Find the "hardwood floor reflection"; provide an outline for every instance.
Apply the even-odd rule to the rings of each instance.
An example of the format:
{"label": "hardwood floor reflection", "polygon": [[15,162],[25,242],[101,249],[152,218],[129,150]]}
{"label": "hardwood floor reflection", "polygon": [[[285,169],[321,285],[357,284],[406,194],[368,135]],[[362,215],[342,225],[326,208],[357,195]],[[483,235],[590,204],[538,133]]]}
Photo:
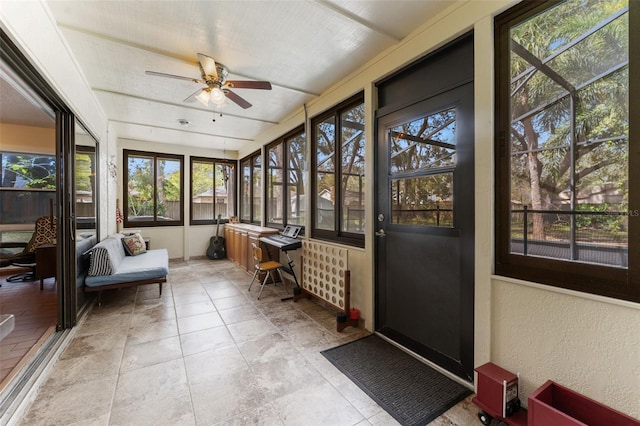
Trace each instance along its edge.
{"label": "hardwood floor reflection", "polygon": [[44,281],[44,289],[40,291],[40,281],[11,283],[6,281],[7,275],[0,276],[0,314],[14,314],[14,329],[0,341],[0,392],[5,388],[20,369],[24,367],[39,348],[55,330],[57,318],[57,289],[55,281],[52,277]]}

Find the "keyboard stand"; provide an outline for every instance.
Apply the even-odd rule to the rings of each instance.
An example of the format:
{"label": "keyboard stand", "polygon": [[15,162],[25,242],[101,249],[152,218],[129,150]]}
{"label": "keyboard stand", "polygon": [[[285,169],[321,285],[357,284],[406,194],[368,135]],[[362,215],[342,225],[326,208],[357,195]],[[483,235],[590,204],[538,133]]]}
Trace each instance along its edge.
{"label": "keyboard stand", "polygon": [[[297,277],[293,268],[294,268],[294,263],[292,259],[290,257],[287,250],[283,250],[287,258],[288,264],[287,262],[288,267],[284,267],[280,268],[282,270],[293,277],[296,285],[296,288],[299,289],[300,287]],[[289,296],[287,297],[281,298],[281,301],[293,300],[293,296]]]}
{"label": "keyboard stand", "polygon": [[[283,266],[278,270],[281,270],[292,276],[296,285],[295,293],[299,292],[300,286],[296,275],[294,269],[294,262],[290,257],[288,253],[291,249],[296,250],[302,245],[299,242],[293,246],[290,244],[282,244],[282,242],[272,239],[267,236],[259,239],[260,242],[274,246],[279,248],[286,255],[287,259],[287,266]],[[295,297],[292,296],[281,298],[281,301],[291,300]],[[271,254],[268,250],[269,257],[271,260]],[[293,241],[296,242],[295,238]]]}

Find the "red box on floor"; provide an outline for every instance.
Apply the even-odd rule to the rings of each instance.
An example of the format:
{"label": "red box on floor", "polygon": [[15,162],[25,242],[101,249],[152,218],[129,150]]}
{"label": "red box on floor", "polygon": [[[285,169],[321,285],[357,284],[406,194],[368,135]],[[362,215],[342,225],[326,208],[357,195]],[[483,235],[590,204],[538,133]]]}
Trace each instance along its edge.
{"label": "red box on floor", "polygon": [[577,426],[581,425],[598,426],[640,426],[640,421],[615,410],[552,381],[548,381],[528,396],[528,426]]}
{"label": "red box on floor", "polygon": [[476,368],[477,376],[477,401],[481,403],[486,409],[489,414],[505,418],[515,413],[520,407],[520,402],[518,398],[518,376],[490,362]]}

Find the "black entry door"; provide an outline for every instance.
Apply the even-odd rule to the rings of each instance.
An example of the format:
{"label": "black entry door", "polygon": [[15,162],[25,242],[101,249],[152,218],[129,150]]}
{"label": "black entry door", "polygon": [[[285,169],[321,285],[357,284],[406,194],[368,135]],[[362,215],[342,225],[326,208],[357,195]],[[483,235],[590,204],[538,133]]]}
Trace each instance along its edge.
{"label": "black entry door", "polygon": [[473,83],[467,83],[379,118],[376,152],[377,170],[376,197],[376,330],[466,380],[473,382],[474,215]]}

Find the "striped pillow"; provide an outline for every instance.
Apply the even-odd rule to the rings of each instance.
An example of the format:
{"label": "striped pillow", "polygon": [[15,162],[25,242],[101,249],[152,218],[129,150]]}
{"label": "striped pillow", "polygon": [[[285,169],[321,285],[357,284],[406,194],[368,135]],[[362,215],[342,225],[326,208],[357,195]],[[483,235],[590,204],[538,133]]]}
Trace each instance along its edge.
{"label": "striped pillow", "polygon": [[110,275],[113,273],[112,265],[110,259],[108,250],[104,247],[94,247],[91,254],[90,265],[88,273],[89,276],[93,276]]}

